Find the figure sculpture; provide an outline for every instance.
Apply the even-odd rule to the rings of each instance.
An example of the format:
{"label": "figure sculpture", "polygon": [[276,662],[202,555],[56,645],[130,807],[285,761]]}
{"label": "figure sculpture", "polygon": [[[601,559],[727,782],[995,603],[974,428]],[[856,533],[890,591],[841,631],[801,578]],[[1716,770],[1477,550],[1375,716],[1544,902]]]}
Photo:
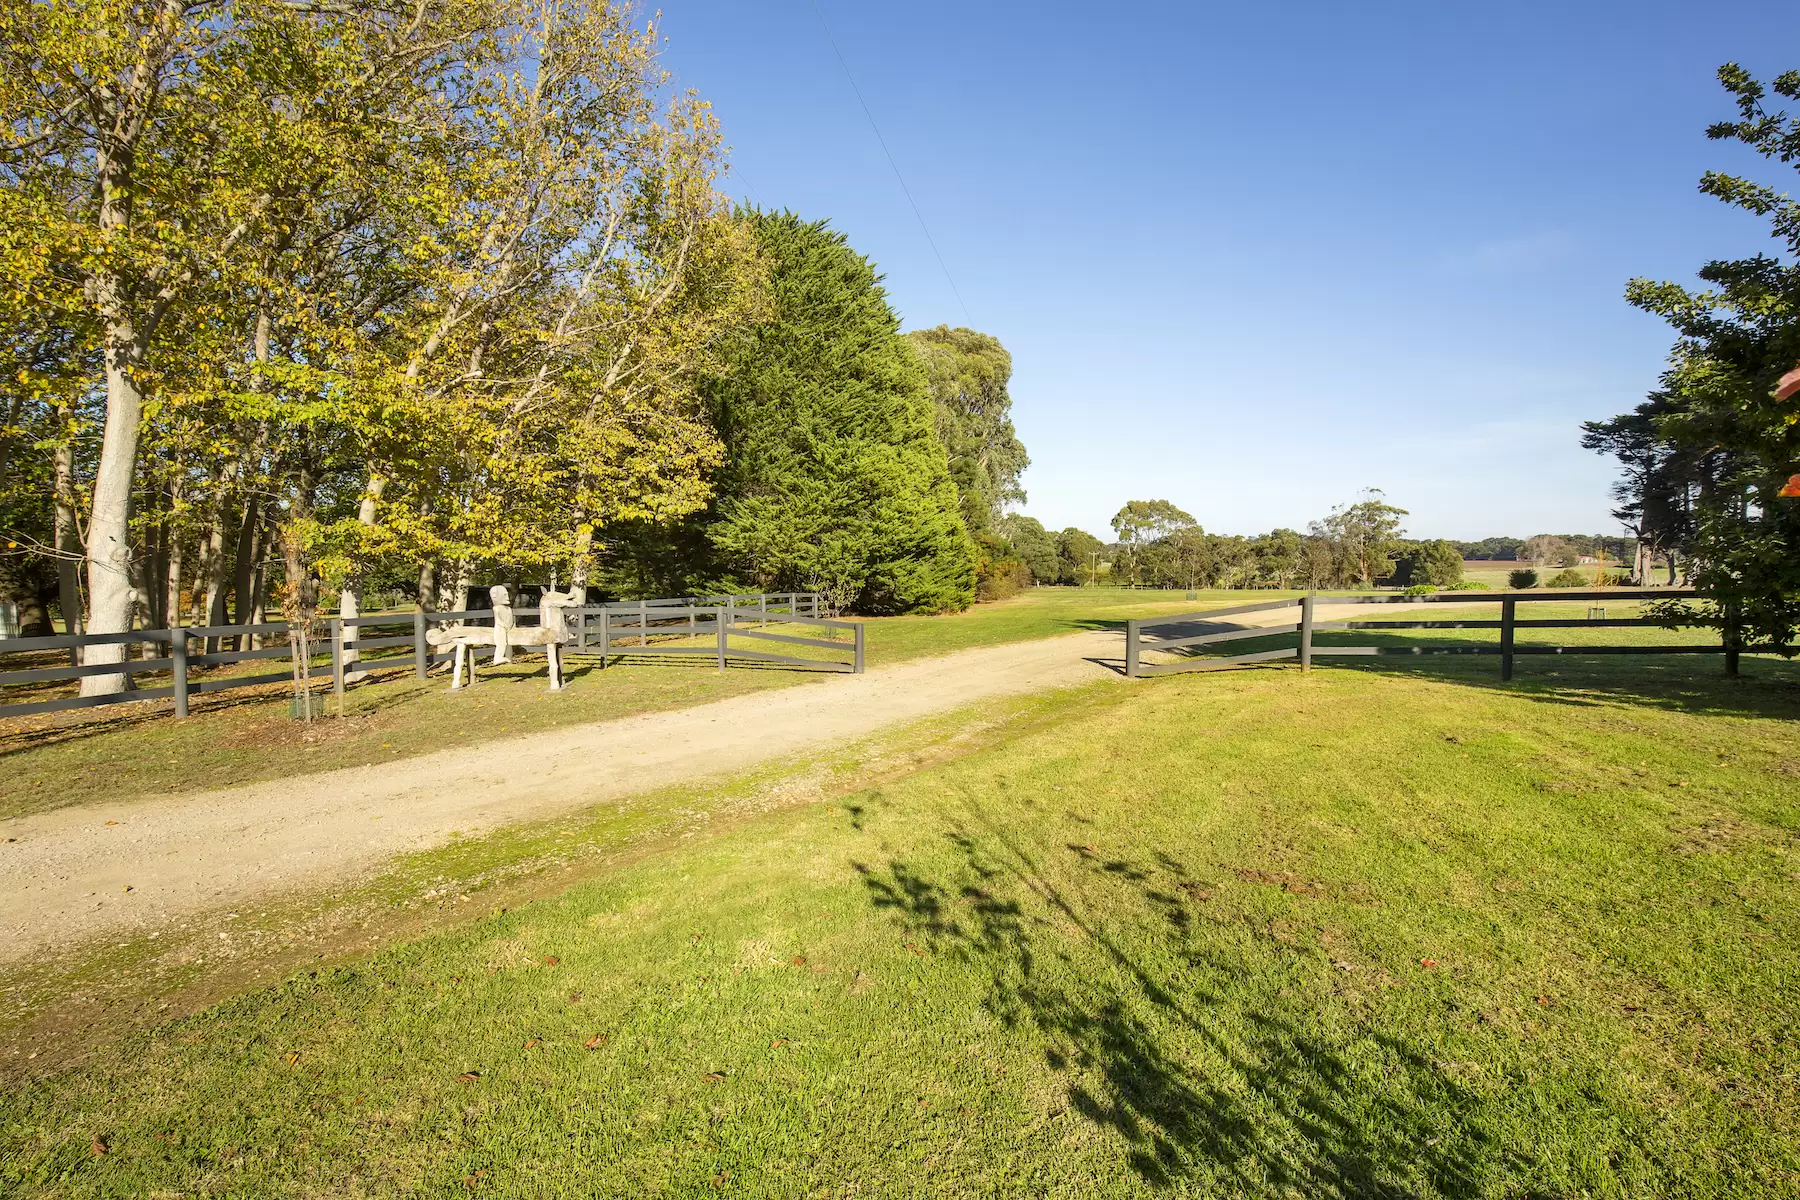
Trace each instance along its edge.
{"label": "figure sculpture", "polygon": [[563,690],[562,647],[574,639],[567,613],[568,609],[579,605],[581,598],[577,592],[545,591],[541,601],[541,617],[539,626],[521,628],[516,625],[508,590],[502,585],[489,589],[494,604],[495,622],[493,626],[472,626],[460,623],[437,627],[426,632],[427,642],[436,647],[453,646],[453,670],[451,690],[462,689],[464,662],[468,663],[469,685],[475,682],[475,648],[491,645],[495,648],[492,663],[512,662],[511,650],[516,647],[542,646],[547,654],[551,692]]}

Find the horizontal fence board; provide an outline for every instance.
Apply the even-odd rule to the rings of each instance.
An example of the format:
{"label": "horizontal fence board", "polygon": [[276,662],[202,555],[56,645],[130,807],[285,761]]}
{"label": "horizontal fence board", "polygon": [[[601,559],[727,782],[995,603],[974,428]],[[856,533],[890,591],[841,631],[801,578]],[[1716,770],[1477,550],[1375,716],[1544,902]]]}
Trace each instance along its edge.
{"label": "horizontal fence board", "polygon": [[1502,653],[1500,646],[1365,646],[1347,647],[1323,646],[1315,643],[1311,650],[1312,656],[1399,655],[1426,655],[1441,654],[1498,655]]}
{"label": "horizontal fence board", "polygon": [[[1658,654],[1687,654],[1696,653],[1721,654],[1725,652],[1725,647],[1719,644],[1709,645],[1666,646],[1559,646],[1555,647],[1522,645],[1515,646],[1512,651],[1515,655]],[[1755,652],[1747,647],[1743,652]]]}
{"label": "horizontal fence board", "polygon": [[[211,665],[222,665],[245,661],[283,657],[288,657],[292,651],[290,646],[284,645],[256,650],[228,651],[206,654],[190,655],[188,659],[190,666]],[[329,653],[327,640],[327,648],[323,653]]]}
{"label": "horizontal fence board", "polygon": [[[779,617],[780,621],[812,626],[842,629],[853,631],[861,623],[836,619],[808,617],[790,614],[784,614]],[[754,620],[763,615],[758,612],[739,609],[734,611],[734,616],[737,621]],[[777,614],[771,612],[769,616],[771,620],[777,619]]]}
{"label": "horizontal fence board", "polygon": [[[293,672],[289,670],[248,676],[224,678],[190,682],[188,689],[190,694],[217,692],[277,682],[293,682]],[[309,679],[331,678],[332,672],[328,665],[312,667],[308,674]]]}
{"label": "horizontal fence board", "polygon": [[215,626],[188,628],[184,630],[189,636],[218,637],[228,637],[248,634],[261,636],[276,635],[285,635],[288,631],[288,625],[285,621],[246,625]]}
{"label": "horizontal fence board", "polygon": [[[717,658],[716,646],[689,647],[685,646],[653,645],[644,646],[633,645],[620,645],[615,643],[609,646],[607,652],[609,656],[625,657],[644,654],[678,654],[705,655]],[[596,645],[590,652],[597,655],[600,651]]]}
{"label": "horizontal fence board", "polygon": [[1482,592],[1443,592],[1419,597],[1385,596],[1330,601],[1357,603],[1403,603],[1419,601],[1438,603],[1517,601],[1523,603],[1600,600],[1630,601],[1634,600],[1699,599],[1699,593],[1690,589],[1631,589],[1520,591]]}
{"label": "horizontal fence board", "polygon": [[849,650],[854,648],[853,642],[800,637],[770,633],[759,630],[732,629],[730,637],[744,637],[790,644],[836,650]]}
{"label": "horizontal fence board", "polygon": [[353,646],[360,649],[379,648],[394,646],[413,646],[415,641],[414,637],[408,636],[393,635],[374,638],[358,639],[355,643],[345,642],[346,647]]}
{"label": "horizontal fence board", "polygon": [[146,689],[92,697],[74,697],[12,705],[0,707],[0,718],[85,708],[101,707],[116,704],[171,697],[175,692],[172,686]]}
{"label": "horizontal fence board", "polygon": [[1298,658],[1298,648],[1285,648],[1222,658],[1197,658],[1188,662],[1172,664],[1139,664],[1139,675],[1154,675],[1213,670],[1253,663]]}
{"label": "horizontal fence board", "polygon": [[[1466,621],[1409,621],[1397,620],[1322,622],[1314,625],[1315,633],[1332,631],[1361,630],[1452,629],[1500,629],[1506,624],[1500,619]],[[1515,628],[1524,623],[1514,621]]]}
{"label": "horizontal fence board", "polygon": [[1301,605],[1300,599],[1288,599],[1263,602],[1218,609],[1200,611],[1161,617],[1138,619],[1135,623],[1141,629],[1149,628],[1160,625],[1211,622],[1220,617]]}
{"label": "horizontal fence board", "polygon": [[807,659],[786,655],[738,648],[728,650],[726,657],[800,666],[829,671],[853,671],[853,664],[836,662],[828,660]]}
{"label": "horizontal fence board", "polygon": [[104,675],[133,674],[171,669],[173,661],[169,656],[159,658],[135,660],[121,664],[90,664],[16,671],[0,673],[0,686],[8,686]]}
{"label": "horizontal fence board", "polygon": [[1182,647],[1281,635],[1296,632],[1299,628],[1298,622],[1265,627],[1235,629],[1171,639],[1154,639],[1140,640],[1140,649],[1144,651],[1157,650],[1170,650]]}
{"label": "horizontal fence board", "polygon": [[0,639],[0,653],[18,653],[85,646],[167,641],[170,635],[168,630],[141,630],[130,632],[105,634],[49,635],[40,637]]}
{"label": "horizontal fence board", "polygon": [[1558,619],[1515,620],[1514,627],[1519,629],[1538,628],[1577,628],[1653,627],[1670,628],[1666,624],[1653,618],[1601,618],[1591,619],[1572,618]]}

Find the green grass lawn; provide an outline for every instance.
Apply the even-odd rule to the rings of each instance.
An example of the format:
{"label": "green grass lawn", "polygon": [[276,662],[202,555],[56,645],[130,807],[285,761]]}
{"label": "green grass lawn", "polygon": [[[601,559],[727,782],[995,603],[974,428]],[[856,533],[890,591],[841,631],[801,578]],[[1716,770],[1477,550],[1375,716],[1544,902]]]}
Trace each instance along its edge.
{"label": "green grass lawn", "polygon": [[1043,699],[981,749],[860,793],[766,813],[533,903],[271,987],[117,1042],[0,1090],[0,1190],[18,1196],[183,1195],[719,1195],[1772,1196],[1800,1192],[1800,893],[1800,671],[1758,661],[1744,680],[1721,679],[1715,661],[1672,659],[1558,662],[1503,688],[1482,659],[1249,670],[1096,686]]}
{"label": "green grass lawn", "polygon": [[[198,700],[188,721],[173,721],[166,701],[0,722],[0,818],[104,799],[193,791],[400,758],[499,737],[702,703],[753,691],[810,682],[819,675],[783,667],[735,667],[720,675],[704,657],[685,661],[641,658],[600,671],[593,659],[574,659],[568,691],[548,693],[542,656],[530,655],[511,667],[482,668],[481,682],[472,692],[451,694],[442,675],[420,684],[404,671],[378,678],[347,692],[345,719],[327,718],[308,728],[292,719],[281,684],[254,694],[226,692]],[[1283,593],[1208,592],[1191,601],[1183,593],[1102,589],[1035,589],[1011,600],[982,605],[956,616],[886,618],[869,621],[866,654],[873,666],[979,646],[1034,639],[1119,623],[1130,617],[1230,605]],[[789,652],[793,647],[744,640],[745,647]]]}

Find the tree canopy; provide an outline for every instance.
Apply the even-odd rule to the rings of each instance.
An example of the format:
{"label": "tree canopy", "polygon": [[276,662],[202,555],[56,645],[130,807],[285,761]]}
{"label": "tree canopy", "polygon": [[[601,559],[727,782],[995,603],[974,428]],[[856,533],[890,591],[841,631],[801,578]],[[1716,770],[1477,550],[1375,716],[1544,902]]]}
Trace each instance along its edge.
{"label": "tree canopy", "polygon": [[[1701,192],[1764,220],[1786,255],[1710,261],[1698,271],[1705,289],[1636,278],[1626,288],[1629,302],[1668,321],[1679,335],[1658,389],[1631,414],[1584,426],[1584,444],[1621,460],[1619,517],[1634,524],[1646,544],[1681,549],[1693,559],[1692,581],[1714,604],[1704,616],[1751,641],[1793,654],[1800,625],[1800,411],[1791,384],[1800,352],[1800,202],[1771,184],[1711,170],[1700,181]],[[1773,162],[1800,170],[1800,119],[1770,104],[1770,96],[1800,100],[1800,70],[1781,73],[1767,86],[1736,64],[1725,64],[1717,75],[1737,106],[1736,118],[1709,125],[1708,138],[1742,144]]]}
{"label": "tree canopy", "polygon": [[944,444],[965,523],[973,536],[995,529],[1007,505],[1026,501],[1018,479],[1030,461],[1011,420],[1011,399],[1008,388],[1012,371],[1012,357],[995,337],[972,330],[941,325],[905,335],[925,368],[939,437]]}
{"label": "tree canopy", "polygon": [[793,213],[742,213],[768,268],[772,311],[731,343],[726,371],[705,385],[707,400],[724,444],[725,461],[717,476],[719,497],[706,534],[728,570],[768,590],[820,590],[836,604],[874,612],[959,610],[974,599],[976,552],[959,514],[958,497],[936,432],[924,372],[901,334],[874,268],[823,221],[807,222]]}

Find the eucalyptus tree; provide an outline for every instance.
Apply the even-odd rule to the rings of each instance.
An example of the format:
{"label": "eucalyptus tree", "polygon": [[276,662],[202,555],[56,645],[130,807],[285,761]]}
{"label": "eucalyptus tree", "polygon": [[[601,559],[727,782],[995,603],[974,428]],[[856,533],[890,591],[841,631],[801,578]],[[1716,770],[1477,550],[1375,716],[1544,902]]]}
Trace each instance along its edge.
{"label": "eucalyptus tree", "polygon": [[996,337],[973,330],[942,325],[905,335],[924,366],[933,400],[936,426],[958,489],[961,512],[972,535],[994,529],[1006,505],[1023,503],[1027,499],[1019,481],[1030,460],[1012,422],[1009,386],[1012,370],[1012,357]]}
{"label": "eucalyptus tree", "polygon": [[1166,500],[1128,501],[1112,518],[1111,525],[1119,540],[1119,551],[1114,563],[1114,577],[1123,574],[1133,583],[1141,582],[1146,566],[1144,556],[1149,547],[1177,529],[1197,525],[1193,517]]}
{"label": "eucalyptus tree", "polygon": [[1395,553],[1403,536],[1400,519],[1407,511],[1386,503],[1381,489],[1367,489],[1358,500],[1335,508],[1322,520],[1313,523],[1311,533],[1330,546],[1335,557],[1338,582],[1368,587],[1393,571]]}

